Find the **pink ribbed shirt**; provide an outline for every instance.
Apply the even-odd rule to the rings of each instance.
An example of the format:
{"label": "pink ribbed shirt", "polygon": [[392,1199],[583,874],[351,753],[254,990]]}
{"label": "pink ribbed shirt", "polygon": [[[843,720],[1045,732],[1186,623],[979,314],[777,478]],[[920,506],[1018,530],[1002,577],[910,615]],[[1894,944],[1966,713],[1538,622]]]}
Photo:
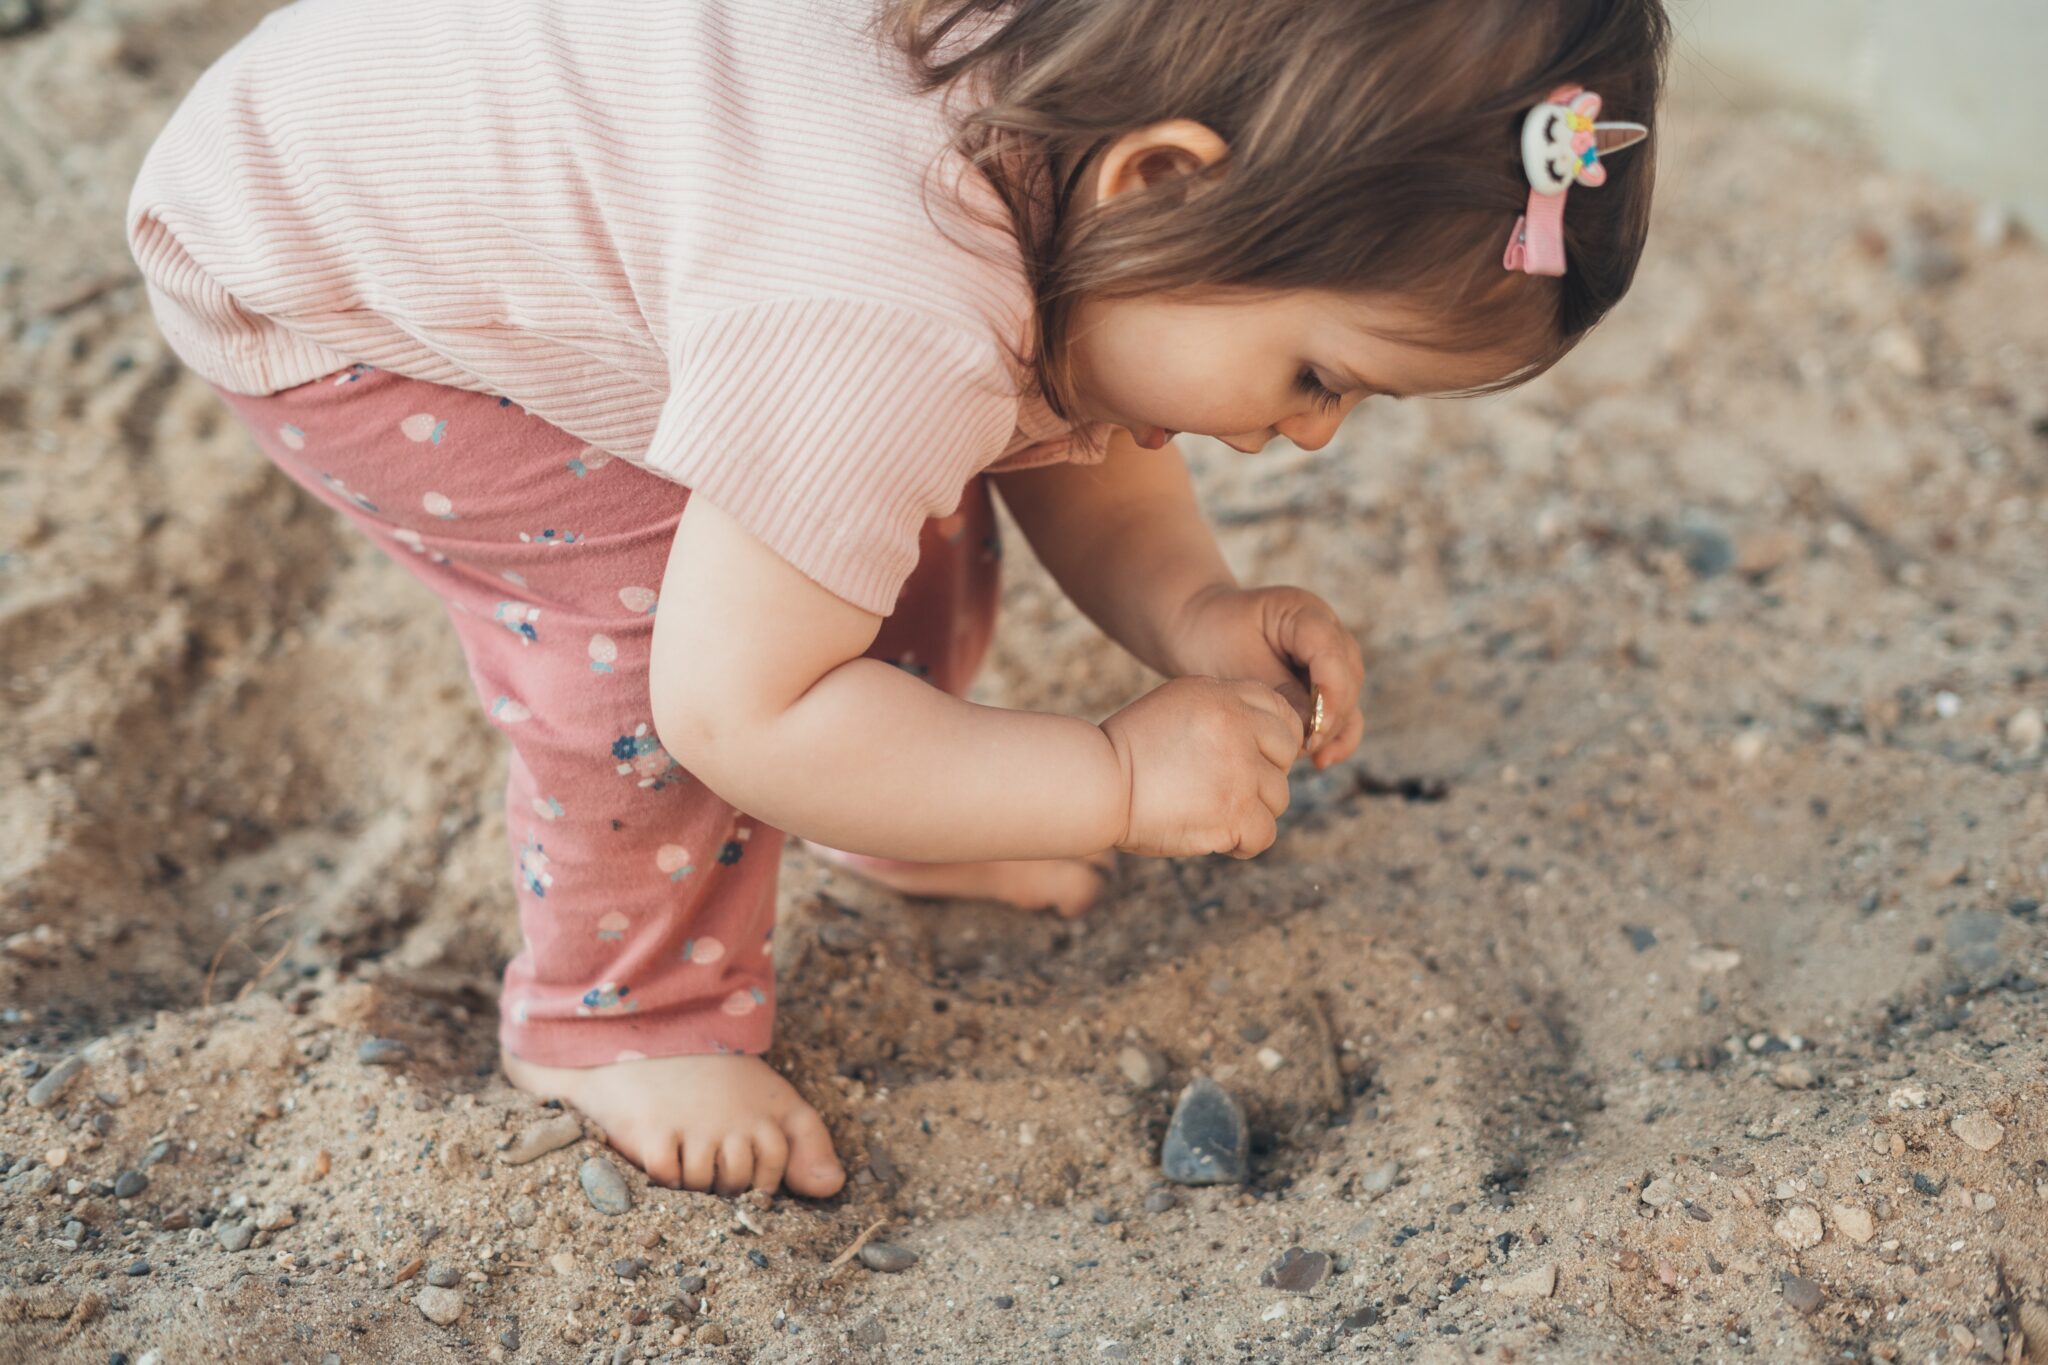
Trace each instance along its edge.
{"label": "pink ribbed shirt", "polygon": [[1080,457],[1083,447],[1016,375],[1009,357],[1027,335],[1032,302],[1016,244],[958,207],[997,212],[995,195],[947,146],[944,98],[913,91],[902,58],[871,33],[876,0],[302,0],[269,16],[202,76],[150,150],[130,199],[128,235],[164,336],[193,371],[235,393],[272,393],[360,361],[413,377],[502,396],[596,446],[705,495],[819,584],[866,610],[886,614],[914,563],[922,521],[949,512],[974,473]]}

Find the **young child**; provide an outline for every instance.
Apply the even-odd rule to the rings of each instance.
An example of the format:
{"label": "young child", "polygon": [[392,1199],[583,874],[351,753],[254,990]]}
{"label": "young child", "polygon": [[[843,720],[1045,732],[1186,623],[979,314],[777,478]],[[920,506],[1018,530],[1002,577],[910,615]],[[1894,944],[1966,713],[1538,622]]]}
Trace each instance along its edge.
{"label": "young child", "polygon": [[[973,896],[1079,914],[1096,896],[1106,854],[1253,856],[1273,842],[1293,762],[1338,763],[1360,740],[1361,652],[1328,604],[1300,588],[1240,588],[1201,517],[1173,436],[1198,431],[1252,454],[1279,435],[1315,451],[1366,397],[1468,392],[1519,382],[1560,358],[1626,291],[1645,236],[1652,173],[1647,148],[1601,163],[1632,132],[1593,127],[1598,108],[1643,119],[1658,98],[1666,23],[1656,0],[304,0],[272,14],[203,76],[149,153],[129,205],[129,236],[166,339],[225,398],[284,472],[358,525],[445,601],[486,712],[512,743],[506,819],[525,949],[506,968],[500,1042],[514,1084],[575,1103],[656,1180],[695,1189],[836,1192],[844,1176],[820,1116],[769,1065],[775,875],[784,830],[846,867],[913,894]],[[1168,682],[1102,722],[1003,710],[962,699],[992,630],[997,565],[992,490],[1079,608]]]}

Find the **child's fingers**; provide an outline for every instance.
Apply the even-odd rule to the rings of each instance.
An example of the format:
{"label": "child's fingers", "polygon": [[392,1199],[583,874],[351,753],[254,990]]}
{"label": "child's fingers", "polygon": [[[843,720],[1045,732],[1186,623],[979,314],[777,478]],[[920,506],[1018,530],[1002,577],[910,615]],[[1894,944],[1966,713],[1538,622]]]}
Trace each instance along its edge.
{"label": "child's fingers", "polygon": [[1350,756],[1362,739],[1364,726],[1363,714],[1354,708],[1348,721],[1339,729],[1331,731],[1326,728],[1326,739],[1313,750],[1312,763],[1320,772]]}

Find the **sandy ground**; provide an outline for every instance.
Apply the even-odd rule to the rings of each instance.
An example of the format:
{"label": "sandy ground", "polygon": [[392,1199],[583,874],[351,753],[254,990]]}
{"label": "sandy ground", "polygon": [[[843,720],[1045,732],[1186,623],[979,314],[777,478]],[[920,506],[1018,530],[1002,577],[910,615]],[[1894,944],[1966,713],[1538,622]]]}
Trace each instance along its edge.
{"label": "sandy ground", "polygon": [[[1280,842],[1261,860],[1130,864],[1114,901],[1081,923],[894,901],[790,859],[777,944],[784,1001],[775,1060],[825,1112],[857,1177],[840,1199],[753,1206],[650,1188],[629,1169],[630,1212],[602,1215],[577,1184],[597,1135],[520,1165],[501,1149],[546,1113],[493,1074],[492,994],[515,930],[496,806],[504,753],[470,703],[455,645],[423,592],[272,471],[156,339],[122,243],[119,214],[139,155],[193,75],[262,11],[252,0],[95,0],[0,46],[0,900],[0,1355],[9,1361],[553,1361],[2020,1360],[2026,1302],[2048,1358],[2048,926],[2048,791],[2040,741],[2048,659],[2048,260],[1978,214],[1795,120],[1744,121],[1707,101],[1667,118],[1662,218],[1636,296],[1569,364],[1512,396],[1367,410],[1325,455],[1195,453],[1229,553],[1247,578],[1310,583],[1338,603],[1368,646],[1370,735],[1357,762],[1301,781]],[[1101,716],[1148,682],[1060,601],[1014,539],[1007,619],[987,697]],[[1161,1192],[1157,1149],[1175,1094],[1196,1073],[1233,1091],[1253,1123],[1251,1184]],[[875,1223],[918,1263],[894,1275],[831,1261]],[[1260,1281],[1290,1247],[1309,1254],[1300,1295]],[[1118,1060],[1134,1044],[1163,1054],[1163,1078],[1134,1084]],[[405,1045],[393,1066],[358,1061],[371,1038]]]}

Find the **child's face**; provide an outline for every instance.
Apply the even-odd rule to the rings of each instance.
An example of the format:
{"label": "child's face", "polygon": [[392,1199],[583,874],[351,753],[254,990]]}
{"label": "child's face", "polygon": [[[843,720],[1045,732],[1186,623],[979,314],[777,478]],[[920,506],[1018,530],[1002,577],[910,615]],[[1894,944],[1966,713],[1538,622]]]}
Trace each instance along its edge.
{"label": "child's face", "polygon": [[[1398,302],[1299,290],[1258,300],[1087,300],[1078,308],[1070,342],[1080,418],[1125,426],[1138,444],[1154,449],[1178,431],[1214,436],[1243,451],[1255,452],[1279,435],[1310,451],[1321,448],[1358,403],[1375,394],[1399,397],[1475,388],[1506,376],[1526,359],[1502,354],[1455,355],[1391,338],[1413,327]],[[1337,402],[1311,391],[1311,382],[1337,393]]]}

